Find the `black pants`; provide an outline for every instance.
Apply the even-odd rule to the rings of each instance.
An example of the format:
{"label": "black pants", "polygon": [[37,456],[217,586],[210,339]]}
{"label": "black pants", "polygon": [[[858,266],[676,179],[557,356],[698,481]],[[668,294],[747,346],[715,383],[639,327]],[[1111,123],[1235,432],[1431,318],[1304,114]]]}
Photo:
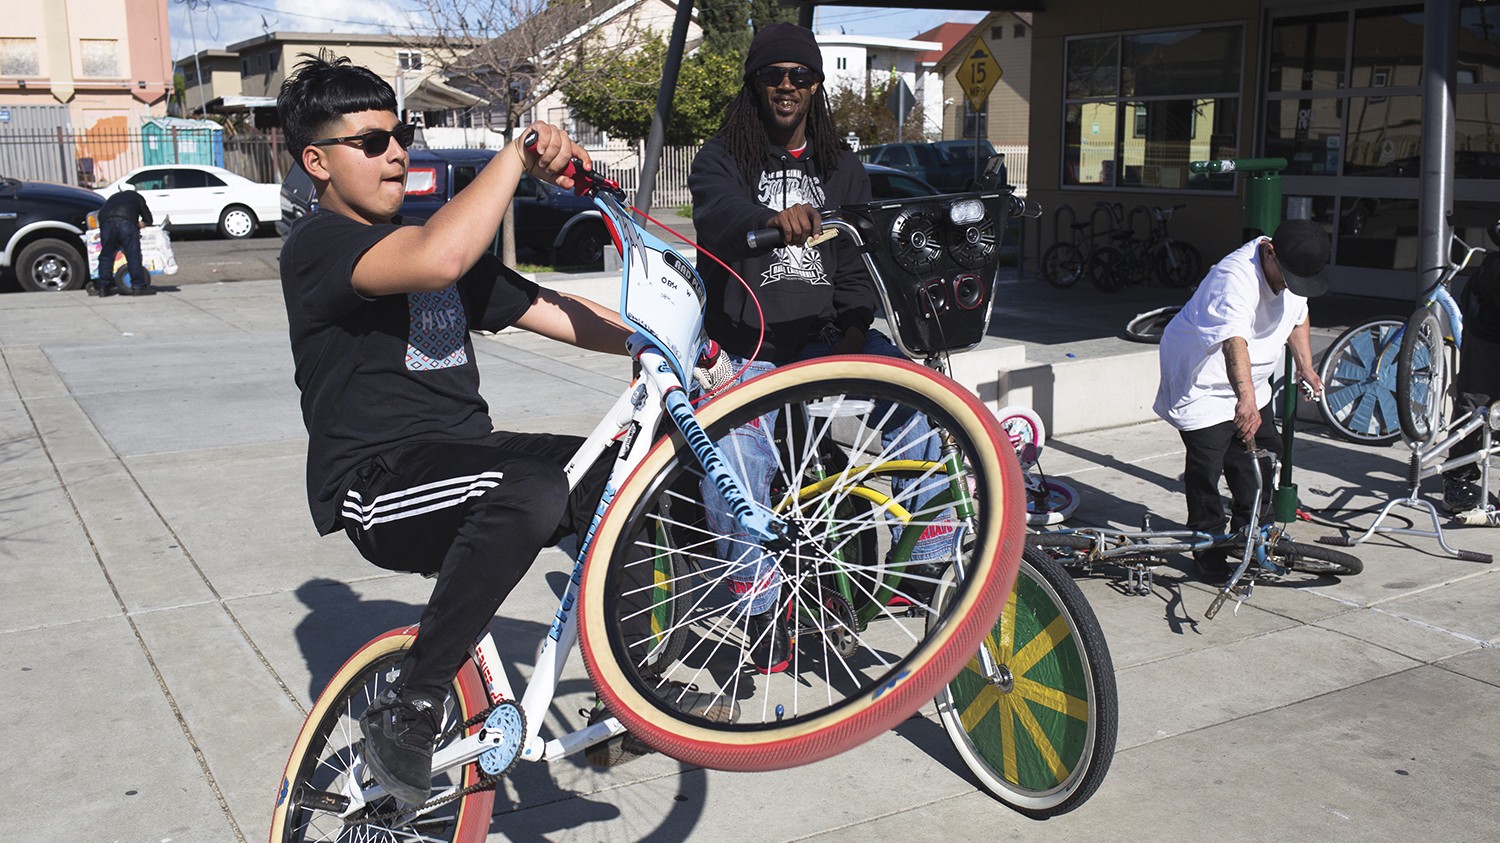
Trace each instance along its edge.
{"label": "black pants", "polygon": [[[1180,432],[1186,451],[1184,482],[1187,504],[1187,528],[1210,533],[1225,533],[1223,504],[1218,485],[1221,476],[1225,479],[1230,489],[1232,504],[1229,532],[1236,531],[1248,524],[1259,523],[1259,516],[1268,511],[1276,478],[1265,476],[1259,502],[1255,500],[1256,483],[1252,459],[1244,443],[1238,437],[1232,420],[1201,429]],[[1254,439],[1256,446],[1281,456],[1281,440],[1269,402],[1260,411],[1261,422]],[[1202,562],[1222,562],[1227,556],[1227,550],[1219,547],[1196,555]],[[1267,472],[1269,467],[1262,463],[1262,471]]]}
{"label": "black pants", "polygon": [[362,465],[341,506],[346,533],[365,558],[382,568],[436,575],[436,585],[421,618],[418,638],[404,661],[398,686],[441,700],[472,645],[542,549],[570,534],[581,534],[592,520],[610,466],[612,450],[597,462],[570,496],[564,467],[583,440],[568,436],[498,432],[480,441],[414,443],[397,447]]}
{"label": "black pants", "polygon": [[[1476,408],[1500,399],[1500,345],[1466,332],[1460,354],[1460,364],[1454,385],[1457,395],[1454,411],[1454,420],[1465,417]],[[1452,459],[1471,454],[1479,450],[1482,440],[1482,431],[1477,430],[1451,448],[1448,457]],[[1480,478],[1480,466],[1471,464],[1444,473],[1446,478],[1474,482]]]}
{"label": "black pants", "polygon": [[100,219],[101,252],[99,259],[98,288],[105,289],[114,283],[113,270],[116,253],[121,251],[125,254],[130,280],[129,287],[144,287],[150,284],[149,275],[143,265],[139,227],[133,222],[118,218]]}

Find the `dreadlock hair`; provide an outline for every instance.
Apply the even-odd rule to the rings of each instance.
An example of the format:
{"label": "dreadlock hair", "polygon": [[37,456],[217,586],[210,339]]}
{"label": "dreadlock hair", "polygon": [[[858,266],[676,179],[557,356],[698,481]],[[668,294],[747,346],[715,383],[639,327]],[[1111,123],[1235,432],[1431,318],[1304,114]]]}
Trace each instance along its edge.
{"label": "dreadlock hair", "polygon": [[[753,80],[747,78],[739,92],[728,107],[725,120],[715,135],[723,138],[727,152],[736,162],[747,181],[753,184],[766,169],[768,138],[761,112],[762,98]],[[806,131],[812,152],[812,163],[819,176],[825,178],[837,168],[839,152],[848,149],[848,145],[838,134],[832,119],[831,110],[824,87],[820,84],[816,93],[812,96],[806,118]]]}
{"label": "dreadlock hair", "polygon": [[317,54],[301,53],[303,59],[282,84],[277,100],[278,112],[289,150],[300,167],[303,149],[332,123],[347,114],[375,110],[396,113],[397,105],[394,91],[386,81],[365,67],[352,65],[348,57],[336,57],[326,48]]}

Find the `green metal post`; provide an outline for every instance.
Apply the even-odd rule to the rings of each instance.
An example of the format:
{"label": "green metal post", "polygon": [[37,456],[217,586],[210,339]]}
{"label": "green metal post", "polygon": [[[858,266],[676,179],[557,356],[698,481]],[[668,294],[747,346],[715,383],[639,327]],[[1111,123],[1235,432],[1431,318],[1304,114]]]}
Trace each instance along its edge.
{"label": "green metal post", "polygon": [[[1289,165],[1285,158],[1248,158],[1190,162],[1189,169],[1195,173],[1223,173],[1242,172],[1246,174],[1243,241],[1248,241],[1254,237],[1270,235],[1280,223],[1282,198],[1280,172]],[[1293,362],[1289,355],[1285,371],[1285,397],[1282,429],[1283,451],[1279,483],[1273,497],[1274,516],[1279,523],[1295,520],[1298,500],[1297,486],[1292,482],[1292,453],[1298,390],[1293,380],[1294,370]]]}

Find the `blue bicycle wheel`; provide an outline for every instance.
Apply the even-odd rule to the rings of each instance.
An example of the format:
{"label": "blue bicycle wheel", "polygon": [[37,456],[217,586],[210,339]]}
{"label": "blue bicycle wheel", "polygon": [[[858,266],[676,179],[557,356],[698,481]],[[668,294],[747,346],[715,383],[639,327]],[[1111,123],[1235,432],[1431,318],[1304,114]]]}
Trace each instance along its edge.
{"label": "blue bicycle wheel", "polygon": [[1337,435],[1350,441],[1369,444],[1387,444],[1399,438],[1401,433],[1396,397],[1397,356],[1401,343],[1402,321],[1394,319],[1377,319],[1349,328],[1334,341],[1325,356],[1319,374],[1324,386],[1324,398],[1319,407],[1325,421]]}

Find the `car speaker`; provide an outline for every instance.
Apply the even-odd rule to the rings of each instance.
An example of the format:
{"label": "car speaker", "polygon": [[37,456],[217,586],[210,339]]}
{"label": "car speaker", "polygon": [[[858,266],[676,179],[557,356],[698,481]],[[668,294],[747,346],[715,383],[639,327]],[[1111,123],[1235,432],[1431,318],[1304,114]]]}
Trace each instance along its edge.
{"label": "car speaker", "polygon": [[927,209],[907,209],[898,214],[892,223],[891,232],[891,248],[894,256],[900,266],[910,272],[922,273],[932,268],[942,255],[939,219]]}

